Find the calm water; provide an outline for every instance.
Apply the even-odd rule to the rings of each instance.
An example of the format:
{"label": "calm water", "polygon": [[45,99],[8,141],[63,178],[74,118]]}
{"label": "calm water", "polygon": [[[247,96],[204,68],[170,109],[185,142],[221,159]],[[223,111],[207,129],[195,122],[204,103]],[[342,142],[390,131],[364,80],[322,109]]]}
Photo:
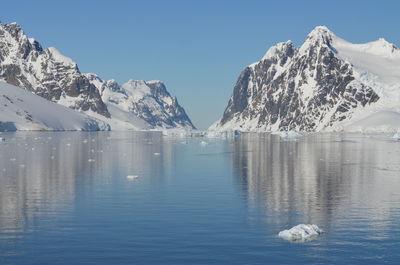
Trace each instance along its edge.
{"label": "calm water", "polygon": [[[278,136],[266,134],[245,134],[233,139],[167,138],[158,133],[76,133],[19,133],[1,134],[7,141],[0,144],[0,264],[144,264],[250,264],[400,264],[400,142],[393,141],[386,135],[328,134],[310,135],[295,141],[283,141]],[[303,243],[290,243],[277,237],[277,232],[301,223],[315,223],[327,232],[314,241]],[[126,175],[138,175],[139,179],[127,180]],[[199,145],[202,140],[209,142],[207,146]]]}

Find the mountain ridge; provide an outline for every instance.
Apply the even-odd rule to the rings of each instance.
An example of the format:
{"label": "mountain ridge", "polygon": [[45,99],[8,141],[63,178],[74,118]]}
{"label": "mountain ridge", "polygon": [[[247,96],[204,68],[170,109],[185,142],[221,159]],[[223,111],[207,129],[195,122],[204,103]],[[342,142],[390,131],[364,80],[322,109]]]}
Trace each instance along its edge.
{"label": "mountain ridge", "polygon": [[[389,107],[397,110],[396,102],[400,95],[395,89],[399,87],[395,81],[392,88],[387,75],[398,81],[400,77],[395,70],[381,74],[380,69],[373,64],[376,56],[383,58],[381,64],[387,64],[400,67],[400,58],[397,47],[382,39],[364,44],[353,44],[338,37],[325,26],[317,26],[307,36],[303,44],[299,47],[295,47],[291,41],[283,42],[269,48],[260,61],[251,64],[242,71],[238,79],[231,97],[221,119],[215,122],[209,129],[214,130],[273,131],[287,130],[304,131],[315,131],[338,130],[344,129],[350,122],[365,118],[365,113],[378,111]],[[362,71],[367,65],[370,69]],[[358,57],[357,52],[363,55]],[[363,59],[368,61],[360,63]]]}
{"label": "mountain ridge", "polygon": [[[176,97],[171,97],[165,86],[160,80],[157,84],[153,81],[140,85],[141,81],[137,80],[137,86],[130,86],[131,96],[140,94],[144,88],[148,88],[148,93],[143,93],[141,98],[128,97],[125,89],[114,80],[104,81],[98,77],[90,80],[91,74],[81,73],[77,63],[53,47],[43,48],[37,40],[27,37],[18,23],[11,23],[7,24],[0,24],[0,78],[11,84],[25,89],[48,100],[68,107],[110,124],[113,130],[128,130],[159,129],[180,128],[191,129],[195,128],[185,111],[179,104]],[[106,89],[113,93],[125,93],[125,105],[130,105],[130,108],[109,102],[108,98],[104,98],[102,89]],[[123,85],[136,82],[132,79]],[[101,80],[103,88],[99,86],[98,80]],[[148,86],[160,86],[152,89]]]}

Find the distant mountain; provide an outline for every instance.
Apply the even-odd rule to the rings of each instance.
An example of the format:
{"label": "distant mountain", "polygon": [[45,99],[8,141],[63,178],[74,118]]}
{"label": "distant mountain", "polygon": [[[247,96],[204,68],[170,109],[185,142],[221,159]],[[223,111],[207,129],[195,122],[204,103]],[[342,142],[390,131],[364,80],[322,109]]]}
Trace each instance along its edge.
{"label": "distant mountain", "polygon": [[[129,81],[121,87],[114,81],[103,81],[94,74],[82,74],[74,61],[63,55],[56,49],[52,47],[45,49],[35,40],[26,36],[20,26],[14,22],[9,24],[0,24],[0,78],[11,84],[25,89],[46,99],[94,117],[110,124],[113,129],[123,130],[128,129],[138,129],[195,128],[184,110],[178,103],[175,97],[171,97],[162,82]],[[114,101],[118,98],[119,102]]]}
{"label": "distant mountain", "polygon": [[83,113],[78,112],[66,107],[47,100],[21,88],[0,81],[0,131],[33,130],[53,130],[57,131],[72,130],[95,131],[102,130],[109,130],[110,126],[103,122],[90,117]]}
{"label": "distant mountain", "polygon": [[394,130],[400,129],[400,124],[394,123],[391,118],[395,116],[399,121],[400,101],[400,51],[397,47],[383,39],[363,44],[353,44],[334,35],[327,27],[317,26],[308,36],[302,46],[298,48],[290,41],[280,43],[270,48],[261,60],[246,67],[240,75],[222,118],[211,126],[211,130],[277,131],[282,130],[309,131],[340,130],[374,130],[376,118],[369,118],[369,116],[380,117],[387,117],[389,126],[379,123],[379,128],[383,130],[387,129]]}
{"label": "distant mountain", "polygon": [[95,74],[85,74],[89,81],[96,87],[100,94],[103,101],[107,106],[111,115],[114,119],[110,123],[113,128],[121,129],[126,128],[135,129],[135,125],[141,128],[195,128],[183,108],[178,103],[177,99],[169,94],[163,82],[157,81],[130,80],[121,86],[114,80],[104,81]]}

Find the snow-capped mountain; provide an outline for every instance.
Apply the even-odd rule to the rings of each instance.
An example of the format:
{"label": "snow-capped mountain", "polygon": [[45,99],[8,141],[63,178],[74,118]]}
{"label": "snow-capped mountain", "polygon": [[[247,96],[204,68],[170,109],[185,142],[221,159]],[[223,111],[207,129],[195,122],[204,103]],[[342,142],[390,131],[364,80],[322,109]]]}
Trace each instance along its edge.
{"label": "snow-capped mountain", "polygon": [[184,110],[178,103],[176,99],[170,96],[165,87],[161,82],[130,81],[120,87],[114,80],[104,81],[92,74],[82,74],[74,61],[63,55],[56,49],[52,47],[45,49],[35,40],[26,36],[20,26],[14,22],[9,24],[0,24],[0,78],[11,84],[28,90],[46,99],[102,120],[110,124],[113,129],[123,130],[128,129],[142,129],[187,128],[192,129],[194,127]]}
{"label": "snow-capped mountain", "polygon": [[224,130],[275,131],[284,130],[307,131],[337,130],[350,128],[354,129],[354,123],[362,124],[358,129],[362,130],[375,125],[368,122],[364,123],[361,120],[377,120],[369,116],[381,116],[388,112],[392,116],[398,114],[400,110],[400,50],[383,39],[363,44],[353,44],[338,37],[326,27],[318,25],[308,36],[302,46],[298,48],[290,41],[280,43],[270,48],[261,60],[246,67],[240,75],[222,118],[211,126],[210,130]]}
{"label": "snow-capped mountain", "polygon": [[101,130],[109,130],[110,126],[103,122],[90,117],[89,116],[66,107],[52,102],[23,89],[4,82],[0,80],[0,131],[31,130],[54,130],[58,131],[71,130],[96,131]]}
{"label": "snow-capped mountain", "polygon": [[85,76],[81,74],[76,63],[69,58],[64,56],[56,49],[51,47],[47,49],[43,49],[39,43],[35,40],[26,36],[20,26],[15,23],[9,24],[0,24],[0,77],[10,84],[21,87],[49,100],[80,111],[91,111],[107,117],[111,117],[97,90],[89,81]]}
{"label": "snow-capped mountain", "polygon": [[178,103],[177,99],[169,94],[163,82],[158,81],[130,80],[122,85],[120,85],[114,80],[104,81],[95,74],[84,74],[97,89],[101,95],[103,101],[107,106],[112,117],[116,117],[109,122],[113,128],[121,129],[126,128],[137,129],[137,127],[150,129],[153,128],[195,128],[185,111]]}

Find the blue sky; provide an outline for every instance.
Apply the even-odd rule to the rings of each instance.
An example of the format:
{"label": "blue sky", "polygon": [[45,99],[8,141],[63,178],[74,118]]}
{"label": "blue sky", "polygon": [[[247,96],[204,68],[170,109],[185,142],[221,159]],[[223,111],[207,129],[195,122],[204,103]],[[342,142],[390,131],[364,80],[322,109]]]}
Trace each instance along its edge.
{"label": "blue sky", "polygon": [[77,62],[82,72],[94,72],[104,79],[116,79],[120,84],[130,79],[159,79],[165,82],[169,91],[176,96],[195,124],[203,130],[222,115],[239,74],[245,66],[260,59],[269,47],[279,42],[291,39],[296,45],[300,45],[311,30],[318,25],[327,25],[336,35],[353,42],[366,42],[382,37],[399,46],[400,42],[400,20],[398,16],[400,5],[397,1],[235,1],[189,1],[124,1],[120,0],[106,1],[21,1],[15,0],[2,2],[0,19],[3,23],[14,22],[20,23],[29,37],[34,37],[45,47],[53,46]]}

